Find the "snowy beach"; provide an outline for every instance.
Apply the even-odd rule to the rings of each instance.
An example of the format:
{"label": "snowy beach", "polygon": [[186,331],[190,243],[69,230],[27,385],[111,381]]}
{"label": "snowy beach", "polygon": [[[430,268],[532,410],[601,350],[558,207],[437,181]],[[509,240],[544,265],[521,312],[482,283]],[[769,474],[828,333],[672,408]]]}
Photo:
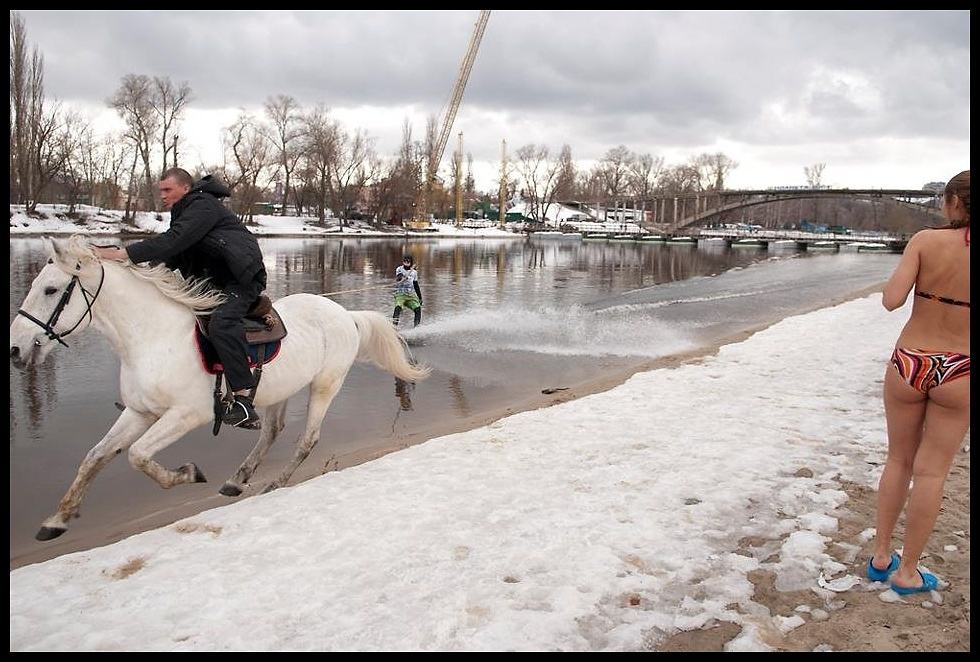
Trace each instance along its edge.
{"label": "snowy beach", "polygon": [[[704,650],[703,632],[727,632],[719,650],[802,649],[798,633],[820,623],[855,619],[854,611],[880,612],[886,624],[905,608],[935,620],[951,608],[966,612],[965,649],[933,637],[937,650],[969,650],[969,523],[958,519],[930,541],[924,566],[952,584],[938,594],[898,598],[882,584],[869,584],[862,574],[873,525],[873,492],[887,448],[880,385],[892,344],[908,314],[908,308],[888,314],[874,295],[788,319],[707,357],[672,368],[638,373],[616,388],[430,441],[345,470],[216,509],[108,546],[61,557],[10,572],[11,650],[647,650],[687,637],[677,649]],[[960,452],[948,492],[969,483],[969,454]],[[806,639],[806,650],[847,649],[847,640],[829,632],[826,640]],[[872,505],[861,526],[848,495],[862,494]],[[776,595],[800,600],[772,609]],[[963,638],[962,623],[944,625]],[[760,591],[760,572],[772,580]]]}

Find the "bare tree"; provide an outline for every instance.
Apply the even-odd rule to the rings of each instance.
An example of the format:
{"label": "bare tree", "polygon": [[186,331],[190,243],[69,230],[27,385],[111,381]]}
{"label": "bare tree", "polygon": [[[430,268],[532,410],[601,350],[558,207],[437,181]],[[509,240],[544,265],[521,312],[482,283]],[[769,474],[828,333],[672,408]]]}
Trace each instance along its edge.
{"label": "bare tree", "polygon": [[709,173],[712,190],[723,190],[725,187],[725,180],[728,174],[734,169],[738,167],[738,163],[723,153],[718,152],[709,156]]}
{"label": "bare tree", "polygon": [[436,208],[436,203],[439,172],[435,154],[438,135],[438,121],[435,115],[431,115],[427,118],[422,160],[424,176],[420,179],[420,193],[419,198],[420,202],[429,208],[415,210],[416,215],[424,219],[428,219],[431,210]]}
{"label": "bare tree", "polygon": [[622,195],[626,192],[630,174],[629,166],[632,155],[625,145],[620,145],[607,151],[606,155],[599,161],[595,170],[604,195],[614,199]]}
{"label": "bare tree", "polygon": [[102,207],[115,207],[121,190],[121,180],[122,174],[129,157],[129,152],[124,136],[105,136],[98,147],[96,167],[98,168],[97,186],[93,194],[93,204]]}
{"label": "bare tree", "polygon": [[144,75],[127,74],[122,79],[120,86],[115,93],[107,102],[109,106],[115,109],[125,122],[127,126],[126,136],[135,148],[136,154],[143,164],[144,188],[143,192],[147,211],[152,211],[156,209],[154,180],[151,165],[152,142],[160,123],[160,117],[155,109],[153,100],[154,90],[153,83],[149,77]]}
{"label": "bare tree", "polygon": [[286,215],[290,189],[290,179],[303,154],[300,142],[304,132],[301,107],[292,96],[280,95],[268,98],[265,103],[265,111],[271,123],[268,136],[277,153],[278,166],[284,178],[282,205],[282,216]]}
{"label": "bare tree", "polygon": [[690,159],[689,164],[697,173],[697,191],[723,190],[725,179],[731,170],[739,165],[725,154],[720,152],[713,154],[703,153]]}
{"label": "bare tree", "polygon": [[426,147],[419,141],[413,140],[413,131],[410,121],[406,118],[403,122],[402,140],[394,164],[387,168],[388,176],[382,179],[390,182],[380,190],[381,197],[376,201],[379,217],[385,218],[398,225],[405,219],[413,216],[423,182],[423,174],[427,159]]}
{"label": "bare tree", "polygon": [[28,211],[34,211],[49,184],[63,169],[71,147],[64,135],[64,121],[59,108],[56,106],[48,110],[42,110],[38,116],[32,129],[33,134],[32,175],[34,190],[33,200],[28,202]]}
{"label": "bare tree", "polygon": [[28,143],[31,121],[29,114],[29,103],[31,95],[27,35],[23,18],[16,12],[11,12],[10,17],[10,156],[10,175],[11,201],[25,204],[30,196],[30,156],[31,150]]}
{"label": "bare tree", "polygon": [[39,155],[49,153],[50,145],[39,144],[40,140],[53,139],[52,125],[57,125],[57,109],[49,110],[45,104],[44,81],[44,60],[37,48],[30,50],[24,20],[17,12],[11,12],[10,35],[10,153],[11,199],[26,205],[30,211],[34,211],[39,200],[41,188],[36,169]]}
{"label": "bare tree", "polygon": [[378,166],[372,140],[364,131],[359,129],[351,135],[337,125],[336,130],[336,157],[331,167],[330,188],[331,206],[341,220],[341,227],[345,226],[343,221],[348,218],[365,186],[375,177]]}
{"label": "bare tree", "polygon": [[555,198],[555,188],[560,162],[549,158],[549,149],[544,145],[527,144],[521,147],[516,152],[517,160],[515,165],[531,204],[531,216],[535,221],[544,222],[552,204]]}
{"label": "bare tree", "polygon": [[338,126],[328,117],[328,110],[322,106],[318,106],[304,116],[305,128],[304,149],[307,165],[309,182],[314,192],[314,203],[320,223],[324,223],[330,199],[331,184],[330,180],[333,165],[337,158],[338,142]]}
{"label": "bare tree", "polygon": [[265,132],[250,115],[243,110],[234,123],[224,130],[225,164],[222,169],[223,178],[235,193],[236,212],[243,221],[249,223],[253,222],[254,206],[261,198],[262,191],[258,183],[260,178],[272,160],[271,152],[272,148],[266,139]]}
{"label": "bare tree", "polygon": [[666,168],[661,175],[658,188],[662,193],[671,194],[695,192],[702,190],[702,173],[698,167],[690,162]]}
{"label": "bare tree", "polygon": [[822,174],[826,165],[825,163],[816,163],[811,166],[804,166],[804,172],[807,182],[808,187],[813,188],[819,188],[821,183]]}
{"label": "bare tree", "polygon": [[576,189],[577,171],[572,155],[571,148],[568,144],[564,144],[559,154],[557,170],[554,188],[554,196],[556,201],[571,201],[577,197]]}
{"label": "bare tree", "polygon": [[74,214],[77,205],[86,187],[92,187],[93,180],[95,140],[90,125],[76,112],[66,112],[56,139],[59,150],[63,156],[61,169],[59,175],[64,185],[69,207],[68,214]]}
{"label": "bare tree", "polygon": [[655,157],[649,154],[632,154],[629,163],[629,190],[631,194],[640,198],[650,197],[655,189],[664,167],[664,157]]}
{"label": "bare tree", "polygon": [[167,77],[154,77],[151,99],[151,104],[154,111],[157,115],[160,128],[160,142],[163,159],[162,163],[161,174],[168,169],[168,153],[173,152],[173,167],[177,167],[177,153],[176,134],[172,144],[168,144],[168,136],[172,130],[176,130],[184,108],[192,98],[192,92],[188,82],[184,81],[176,85]]}

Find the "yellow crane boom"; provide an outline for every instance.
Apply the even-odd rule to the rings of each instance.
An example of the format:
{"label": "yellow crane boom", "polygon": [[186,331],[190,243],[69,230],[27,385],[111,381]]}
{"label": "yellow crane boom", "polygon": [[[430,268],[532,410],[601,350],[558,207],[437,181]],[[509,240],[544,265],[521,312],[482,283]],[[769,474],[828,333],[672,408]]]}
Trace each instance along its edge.
{"label": "yellow crane boom", "polygon": [[490,15],[490,10],[481,10],[472,34],[467,51],[461,64],[457,78],[432,152],[429,156],[426,176],[416,206],[416,216],[410,226],[422,229],[428,225],[428,208],[432,189],[452,128],[472,67]]}

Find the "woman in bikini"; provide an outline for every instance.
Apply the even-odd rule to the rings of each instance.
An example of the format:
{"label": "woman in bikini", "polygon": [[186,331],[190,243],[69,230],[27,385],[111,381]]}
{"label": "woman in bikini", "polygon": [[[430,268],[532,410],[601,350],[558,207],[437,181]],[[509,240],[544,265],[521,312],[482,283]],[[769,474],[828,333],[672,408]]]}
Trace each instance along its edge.
{"label": "woman in bikini", "polygon": [[[900,595],[937,589],[937,577],[918,569],[918,562],[939,514],[946,475],[970,425],[970,270],[969,253],[970,217],[970,171],[963,171],[947,183],[942,199],[942,211],[949,224],[939,228],[920,231],[909,241],[901,261],[883,291],[883,306],[890,311],[903,306],[914,286],[915,294],[911,315],[899,337],[885,376],[884,395],[888,437],[888,459],[879,483],[877,525],[874,554],[868,563],[867,574],[873,581],[891,580],[891,588]],[[907,500],[904,547],[901,556],[891,551],[892,533]]]}

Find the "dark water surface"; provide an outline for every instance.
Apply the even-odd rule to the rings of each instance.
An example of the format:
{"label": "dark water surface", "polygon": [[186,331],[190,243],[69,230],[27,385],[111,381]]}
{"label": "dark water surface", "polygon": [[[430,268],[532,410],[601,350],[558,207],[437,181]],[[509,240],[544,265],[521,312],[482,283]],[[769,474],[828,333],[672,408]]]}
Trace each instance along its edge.
{"label": "dark water surface", "polygon": [[[570,386],[651,359],[688,351],[786,316],[822,306],[887,279],[899,256],[866,253],[814,254],[789,250],[729,249],[722,244],[678,245],[511,239],[302,239],[262,238],[272,298],[298,292],[342,292],[332,297],[350,310],[368,309],[392,313],[392,273],[406,252],[418,262],[424,302],[423,326],[409,330],[411,314],[403,314],[402,329],[417,359],[433,367],[432,377],[416,385],[401,384],[372,366],[356,364],[325,418],[320,442],[292,482],[430,437],[441,430],[466,427],[482,415],[530,400],[545,388]],[[96,478],[81,508],[82,515],[60,539],[44,544],[32,539],[43,519],[52,514],[86,452],[101,438],[118,415],[118,358],[94,329],[53,351],[44,364],[26,372],[10,372],[10,567],[96,546],[230,501],[215,494],[253,446],[257,434],[224,428],[218,438],[202,427],[157,455],[168,468],[193,460],[211,482],[163,490],[120,457]],[[40,239],[10,239],[10,320],[46,259]],[[305,416],[306,392],[289,401],[286,428],[260,468],[246,496],[261,490],[291,456]]]}

